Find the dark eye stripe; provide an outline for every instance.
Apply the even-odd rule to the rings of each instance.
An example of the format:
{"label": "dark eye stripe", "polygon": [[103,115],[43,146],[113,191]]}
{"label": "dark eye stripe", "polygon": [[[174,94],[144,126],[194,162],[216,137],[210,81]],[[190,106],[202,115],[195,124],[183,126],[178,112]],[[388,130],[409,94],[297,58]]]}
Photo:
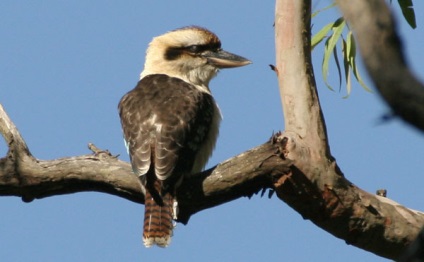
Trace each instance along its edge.
{"label": "dark eye stripe", "polygon": [[167,60],[174,60],[179,58],[183,52],[184,51],[180,48],[175,48],[169,47],[171,48],[167,48],[166,53],[165,51],[164,58]]}
{"label": "dark eye stripe", "polygon": [[212,43],[214,44],[200,45],[193,45],[185,47],[183,48],[187,51],[191,53],[199,53],[210,50],[211,51],[215,51],[221,47],[220,43]]}
{"label": "dark eye stripe", "polygon": [[216,51],[221,48],[221,44],[220,42],[216,42],[214,43],[202,45],[193,45],[182,47],[170,47],[166,50],[165,55],[165,59],[168,60],[173,60],[177,59],[185,52],[186,52],[194,54],[199,54],[205,51]]}

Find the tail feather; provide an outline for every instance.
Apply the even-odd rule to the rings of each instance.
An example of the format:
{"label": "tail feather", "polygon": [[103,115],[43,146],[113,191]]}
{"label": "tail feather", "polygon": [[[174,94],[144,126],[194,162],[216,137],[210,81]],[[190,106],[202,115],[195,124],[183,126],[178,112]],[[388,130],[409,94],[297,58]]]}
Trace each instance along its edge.
{"label": "tail feather", "polygon": [[168,193],[161,197],[161,203],[157,203],[149,191],[150,190],[146,190],[145,201],[145,215],[144,219],[143,240],[145,246],[150,247],[153,245],[157,245],[160,247],[166,247],[170,244],[173,228],[173,210],[174,200],[172,195]]}

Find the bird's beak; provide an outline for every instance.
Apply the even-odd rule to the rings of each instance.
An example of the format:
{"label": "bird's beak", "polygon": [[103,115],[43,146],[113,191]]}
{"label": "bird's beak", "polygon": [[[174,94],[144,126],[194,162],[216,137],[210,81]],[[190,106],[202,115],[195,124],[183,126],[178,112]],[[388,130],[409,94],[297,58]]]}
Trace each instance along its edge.
{"label": "bird's beak", "polygon": [[208,62],[209,63],[219,68],[231,68],[244,66],[252,63],[251,61],[243,57],[227,52],[223,50],[219,50],[217,51],[210,51],[203,54],[203,56],[207,58]]}

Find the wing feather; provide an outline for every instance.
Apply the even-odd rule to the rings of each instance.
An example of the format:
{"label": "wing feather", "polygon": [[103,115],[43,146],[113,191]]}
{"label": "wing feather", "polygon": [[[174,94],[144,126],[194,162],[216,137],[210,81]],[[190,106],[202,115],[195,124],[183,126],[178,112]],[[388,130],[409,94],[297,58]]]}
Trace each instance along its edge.
{"label": "wing feather", "polygon": [[128,145],[131,163],[135,173],[141,176],[146,174],[153,167],[156,177],[161,180],[167,180],[172,175],[179,176],[192,170],[196,155],[208,136],[208,130],[216,113],[215,103],[211,95],[200,91],[194,86],[180,79],[158,74],[147,76],[140,80],[137,86],[123,97],[119,104],[119,109],[125,141]]}

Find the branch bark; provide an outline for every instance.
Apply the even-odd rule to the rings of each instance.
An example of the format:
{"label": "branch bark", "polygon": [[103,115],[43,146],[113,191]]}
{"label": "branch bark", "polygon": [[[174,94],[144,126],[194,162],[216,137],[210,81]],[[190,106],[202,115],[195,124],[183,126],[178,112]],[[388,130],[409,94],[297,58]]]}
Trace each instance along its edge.
{"label": "branch bark", "polygon": [[371,77],[378,91],[391,108],[394,114],[400,117],[410,124],[424,131],[424,85],[416,78],[408,67],[403,51],[402,42],[396,31],[396,26],[393,16],[384,0],[361,0],[355,1],[341,0],[337,0],[340,9],[355,34],[355,38],[358,42],[362,58],[367,70]]}
{"label": "branch bark", "polygon": [[276,41],[276,71],[278,75],[281,97],[285,119],[285,128],[294,133],[290,135],[287,149],[288,153],[287,157],[293,160],[290,176],[283,176],[275,186],[277,195],[306,219],[310,219],[313,223],[339,238],[343,239],[348,243],[381,256],[392,259],[397,259],[402,253],[407,245],[413,241],[424,223],[424,217],[422,213],[408,209],[386,198],[367,193],[356,186],[345,178],[331,154],[323,116],[319,102],[310,55],[311,1],[277,0],[276,5],[275,29]]}
{"label": "branch bark", "polygon": [[[139,203],[144,203],[144,198],[138,178],[132,172],[130,164],[119,160],[108,152],[100,150],[91,145],[94,154],[50,160],[43,160],[37,159],[31,154],[17,128],[9,118],[0,104],[0,131],[8,144],[9,150],[5,158],[0,159],[0,196],[20,196],[24,202],[31,202],[32,200],[57,195],[88,191],[95,191],[115,195]],[[179,208],[178,222],[187,223],[191,215],[202,210],[245,196],[250,196],[266,188],[270,188],[277,179],[289,171],[292,161],[282,158],[280,152],[286,146],[282,141],[273,138],[262,145],[245,152],[201,173],[185,177],[185,181],[178,192]]]}

